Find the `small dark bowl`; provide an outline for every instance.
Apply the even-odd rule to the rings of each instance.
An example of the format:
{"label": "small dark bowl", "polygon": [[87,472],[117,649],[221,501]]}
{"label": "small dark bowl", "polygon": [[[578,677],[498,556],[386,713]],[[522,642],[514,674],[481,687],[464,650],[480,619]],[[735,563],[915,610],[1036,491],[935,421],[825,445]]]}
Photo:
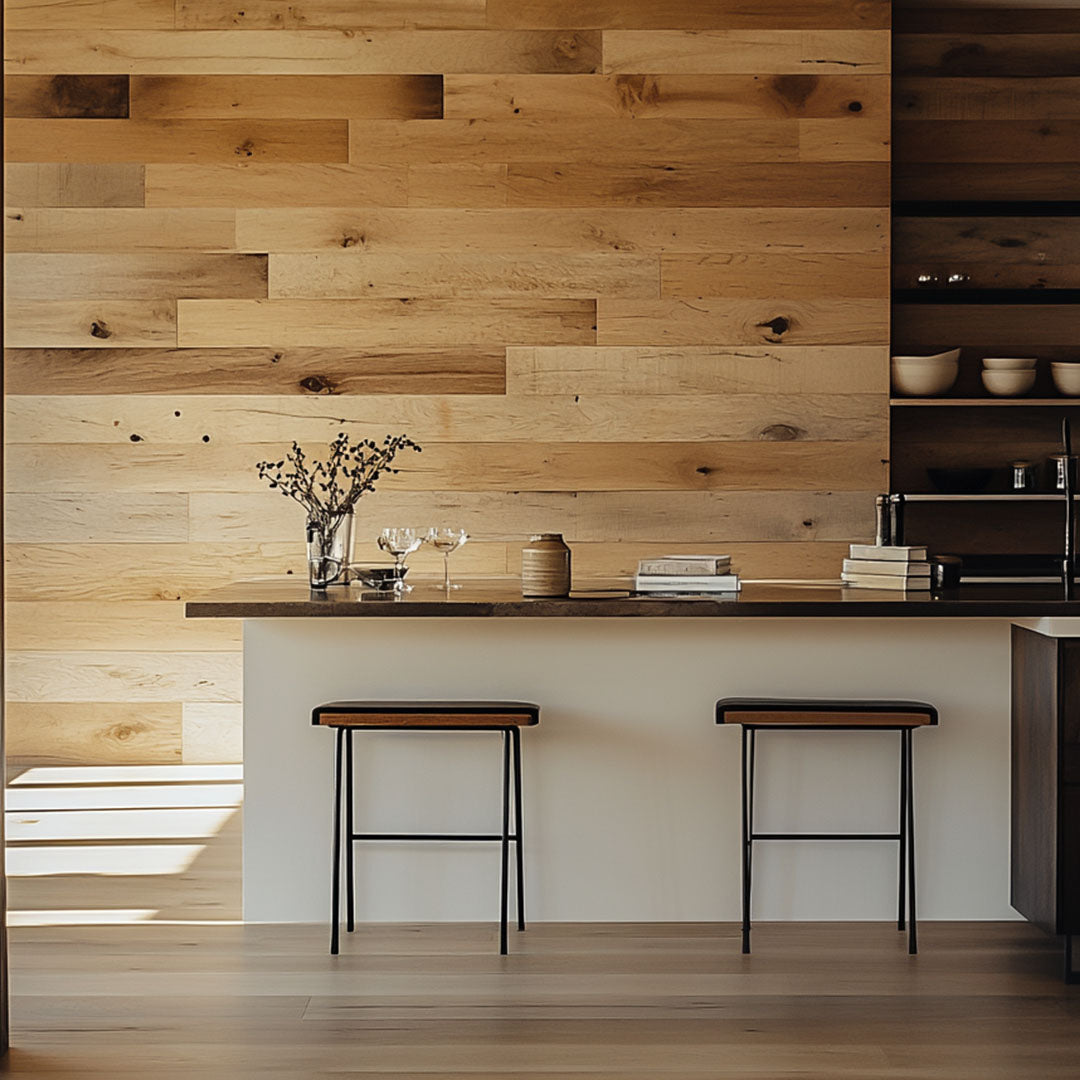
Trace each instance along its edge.
{"label": "small dark bowl", "polygon": [[976,494],[986,489],[993,478],[996,470],[992,468],[964,467],[932,467],[927,469],[927,474],[932,484],[939,492],[949,494]]}
{"label": "small dark bowl", "polygon": [[394,589],[398,582],[403,580],[408,571],[408,567],[403,567],[399,570],[397,566],[372,566],[354,565],[349,568],[351,577],[360,582],[364,586],[375,591],[390,591]]}

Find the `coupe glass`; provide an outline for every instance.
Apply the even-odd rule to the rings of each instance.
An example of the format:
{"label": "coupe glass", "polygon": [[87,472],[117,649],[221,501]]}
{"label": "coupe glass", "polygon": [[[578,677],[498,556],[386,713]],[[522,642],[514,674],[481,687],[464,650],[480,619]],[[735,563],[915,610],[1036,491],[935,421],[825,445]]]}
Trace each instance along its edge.
{"label": "coupe glass", "polygon": [[394,557],[398,573],[398,580],[395,584],[395,590],[400,592],[409,591],[412,587],[405,584],[403,578],[406,558],[420,547],[426,538],[421,531],[414,528],[391,527],[383,529],[377,541],[379,548]]}
{"label": "coupe glass", "polygon": [[461,588],[460,584],[452,584],[449,572],[449,555],[468,541],[468,535],[465,530],[452,528],[430,528],[425,539],[444,556],[444,581],[442,586],[434,586],[448,592],[453,589]]}

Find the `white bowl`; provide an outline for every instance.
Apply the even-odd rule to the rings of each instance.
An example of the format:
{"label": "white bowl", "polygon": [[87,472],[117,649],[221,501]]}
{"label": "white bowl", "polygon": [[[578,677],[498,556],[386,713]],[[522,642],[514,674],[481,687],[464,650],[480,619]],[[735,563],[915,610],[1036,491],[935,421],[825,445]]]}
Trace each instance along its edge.
{"label": "white bowl", "polygon": [[1080,362],[1052,362],[1051,369],[1054,385],[1060,393],[1066,396],[1080,396]]}
{"label": "white bowl", "polygon": [[891,361],[892,386],[895,393],[905,396],[929,397],[942,395],[950,389],[957,379],[959,367],[958,361],[959,349],[936,357],[893,357]]}
{"label": "white bowl", "polygon": [[1005,371],[1018,371],[1035,369],[1038,359],[1030,358],[1019,359],[1015,358],[984,358],[983,363],[984,370]]}
{"label": "white bowl", "polygon": [[1020,396],[1029,392],[1034,385],[1037,373],[1032,369],[1028,370],[983,370],[982,375],[982,382],[991,395],[1002,397],[1011,397]]}

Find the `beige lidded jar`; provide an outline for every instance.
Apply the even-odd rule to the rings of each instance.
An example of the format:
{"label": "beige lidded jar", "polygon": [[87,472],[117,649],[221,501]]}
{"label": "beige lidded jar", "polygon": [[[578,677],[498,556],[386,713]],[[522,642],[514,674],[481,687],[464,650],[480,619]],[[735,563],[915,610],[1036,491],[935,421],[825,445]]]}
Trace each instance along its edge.
{"label": "beige lidded jar", "polygon": [[546,533],[533,536],[522,551],[522,565],[521,576],[523,597],[560,597],[569,595],[571,582],[571,553],[561,534]]}

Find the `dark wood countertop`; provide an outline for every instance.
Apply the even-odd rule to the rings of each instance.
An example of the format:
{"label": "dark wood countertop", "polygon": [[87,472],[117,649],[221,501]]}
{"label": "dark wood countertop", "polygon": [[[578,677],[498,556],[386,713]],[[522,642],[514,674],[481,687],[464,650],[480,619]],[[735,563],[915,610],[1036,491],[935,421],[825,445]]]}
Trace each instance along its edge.
{"label": "dark wood countertop", "polygon": [[1061,585],[970,585],[933,595],[844,588],[838,585],[746,583],[738,600],[632,597],[599,584],[594,591],[577,590],[567,599],[523,599],[517,579],[467,581],[447,597],[424,580],[402,597],[366,592],[352,586],[332,588],[322,593],[312,592],[303,581],[282,579],[229,585],[186,603],[185,614],[190,618],[398,617],[886,617],[1026,618],[1080,616],[1080,600],[1066,600]]}

